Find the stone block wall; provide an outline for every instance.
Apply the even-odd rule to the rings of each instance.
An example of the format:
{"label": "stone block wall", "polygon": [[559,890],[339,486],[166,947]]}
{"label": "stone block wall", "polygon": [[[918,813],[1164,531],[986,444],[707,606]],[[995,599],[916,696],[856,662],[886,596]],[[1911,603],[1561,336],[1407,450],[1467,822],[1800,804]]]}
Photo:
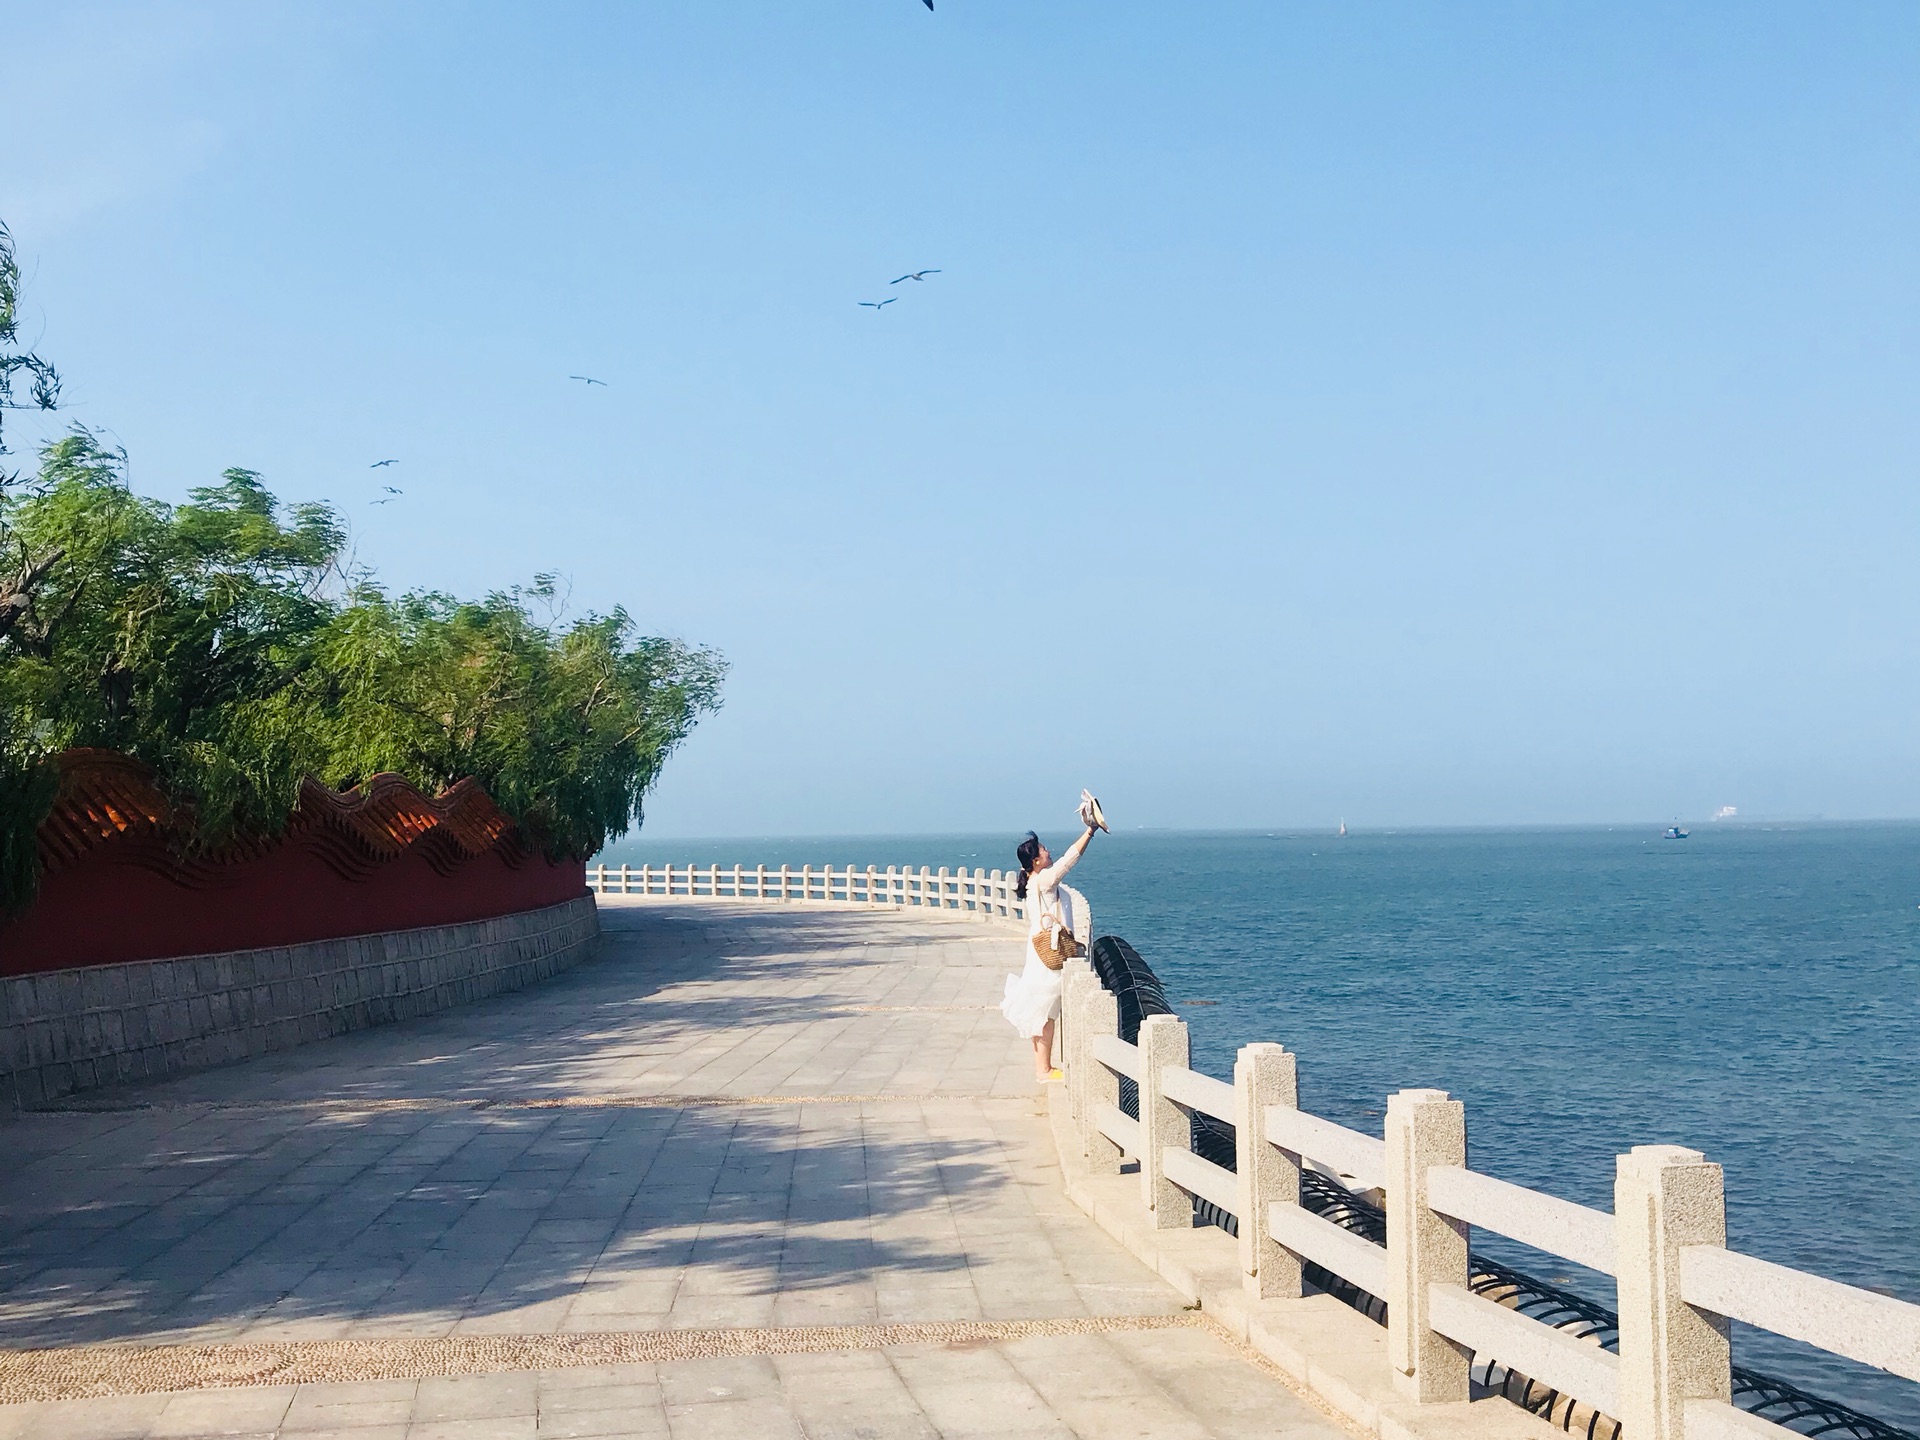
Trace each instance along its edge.
{"label": "stone block wall", "polygon": [[388,1021],[401,1020],[517,989],[556,974],[593,954],[599,933],[596,902],[590,894],[559,904],[490,919],[262,949],[68,969],[0,979],[0,1102],[30,1109],[74,1092],[240,1060]]}

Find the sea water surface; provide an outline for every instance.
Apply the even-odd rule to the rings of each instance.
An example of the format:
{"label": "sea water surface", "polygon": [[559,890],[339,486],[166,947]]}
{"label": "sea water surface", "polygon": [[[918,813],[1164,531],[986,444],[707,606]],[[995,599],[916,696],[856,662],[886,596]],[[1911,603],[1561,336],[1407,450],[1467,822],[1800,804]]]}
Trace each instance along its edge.
{"label": "sea water surface", "polygon": [[[1659,827],[1314,834],[1123,833],[1099,837],[1072,880],[1090,899],[1097,932],[1125,935],[1154,966],[1192,1034],[1195,1067],[1227,1078],[1239,1044],[1276,1039],[1298,1054],[1304,1108],[1377,1136],[1387,1094],[1409,1086],[1438,1086],[1465,1102],[1474,1168],[1610,1212],[1614,1156],[1638,1143],[1686,1144],[1725,1166],[1730,1244],[1765,1258],[1920,1302],[1920,824],[1698,826],[1686,841],[1662,840]],[[914,837],[625,843],[608,851],[607,862],[887,864],[1008,868],[1015,836]],[[1741,1327],[1735,1360],[1920,1431],[1920,1387]],[[1474,1246],[1612,1305],[1606,1279],[1477,1231]]]}

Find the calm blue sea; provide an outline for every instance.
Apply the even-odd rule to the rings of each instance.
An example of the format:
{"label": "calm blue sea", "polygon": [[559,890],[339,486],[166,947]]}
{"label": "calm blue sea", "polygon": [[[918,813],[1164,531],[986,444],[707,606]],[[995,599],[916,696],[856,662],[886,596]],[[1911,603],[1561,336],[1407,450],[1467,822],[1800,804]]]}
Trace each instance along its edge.
{"label": "calm blue sea", "polygon": [[[1764,1257],[1920,1301],[1920,825],[1697,826],[1687,841],[1661,840],[1658,827],[1331,834],[1125,833],[1099,839],[1075,875],[1102,932],[1126,936],[1155,967],[1192,1032],[1196,1067],[1226,1077],[1239,1043],[1276,1039],[1298,1053],[1304,1106],[1375,1135],[1387,1093],[1406,1086],[1440,1086],[1466,1102],[1475,1168],[1610,1210],[1614,1155],[1638,1143],[1694,1146],[1726,1167],[1731,1243]],[[794,841],[632,842],[608,851],[609,862],[881,864],[1009,867],[1014,837],[928,836]],[[1830,1360],[1768,1335],[1741,1331],[1736,1359],[1920,1430],[1920,1386]],[[1477,1235],[1476,1246],[1612,1304],[1609,1283],[1551,1258]]]}

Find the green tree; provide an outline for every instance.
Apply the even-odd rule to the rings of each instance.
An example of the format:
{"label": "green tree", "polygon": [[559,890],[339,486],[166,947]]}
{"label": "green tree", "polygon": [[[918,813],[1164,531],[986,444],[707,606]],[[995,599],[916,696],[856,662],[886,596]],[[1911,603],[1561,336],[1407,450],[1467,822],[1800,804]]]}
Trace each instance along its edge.
{"label": "green tree", "polygon": [[152,766],[162,789],[183,812],[196,847],[213,851],[243,836],[272,833],[290,812],[301,779],[325,752],[320,739],[283,724],[294,713],[279,697],[311,668],[319,639],[337,609],[323,594],[345,538],[338,517],[325,505],[295,506],[285,521],[256,474],[235,469],[176,508],[134,495],[124,482],[124,457],[79,429],[45,448],[37,486],[5,502],[0,515],[25,555],[53,558],[22,611],[10,652],[0,655],[0,704],[31,723],[45,750],[91,745],[132,754]]}
{"label": "green tree", "polygon": [[561,631],[537,622],[527,601],[552,599],[551,580],[468,603],[437,593],[413,593],[394,601],[373,585],[359,587],[323,636],[317,688],[333,721],[324,731],[330,743],[323,770],[346,784],[380,770],[394,771],[439,788],[467,774],[483,778],[492,798],[520,821],[529,839],[551,854],[589,855],[634,822],[667,754],[688,734],[699,715],[716,707],[724,666],[711,652],[664,639],[640,637],[626,612],[587,616]]}

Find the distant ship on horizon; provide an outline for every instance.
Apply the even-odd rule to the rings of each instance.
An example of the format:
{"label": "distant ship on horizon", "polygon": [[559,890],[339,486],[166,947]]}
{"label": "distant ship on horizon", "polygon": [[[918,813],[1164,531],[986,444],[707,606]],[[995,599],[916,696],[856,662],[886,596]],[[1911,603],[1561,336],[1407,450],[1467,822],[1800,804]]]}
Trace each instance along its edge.
{"label": "distant ship on horizon", "polygon": [[1337,838],[1344,838],[1349,834],[1343,818],[1339,822],[1337,833]]}
{"label": "distant ship on horizon", "polygon": [[1676,823],[1668,828],[1664,833],[1663,838],[1671,840],[1683,840],[1688,838],[1689,832]]}

